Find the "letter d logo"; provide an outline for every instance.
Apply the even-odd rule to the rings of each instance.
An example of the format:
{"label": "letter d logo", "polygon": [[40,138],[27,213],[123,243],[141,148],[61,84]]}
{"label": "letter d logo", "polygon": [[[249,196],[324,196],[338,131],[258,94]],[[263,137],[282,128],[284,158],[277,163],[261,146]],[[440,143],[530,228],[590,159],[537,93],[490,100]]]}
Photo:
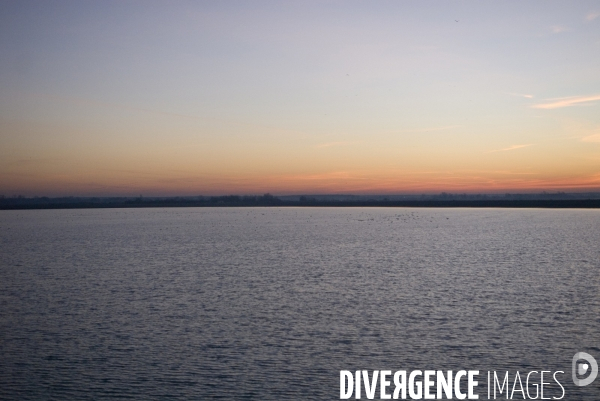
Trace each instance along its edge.
{"label": "letter d logo", "polygon": [[[594,381],[598,374],[598,365],[596,361],[590,354],[583,352],[579,352],[574,355],[572,362],[572,376],[575,386],[586,386],[590,384]],[[584,375],[587,371],[591,366],[591,371],[589,376],[584,379],[579,379],[576,375]],[[577,362],[584,359],[586,363],[579,363]]]}

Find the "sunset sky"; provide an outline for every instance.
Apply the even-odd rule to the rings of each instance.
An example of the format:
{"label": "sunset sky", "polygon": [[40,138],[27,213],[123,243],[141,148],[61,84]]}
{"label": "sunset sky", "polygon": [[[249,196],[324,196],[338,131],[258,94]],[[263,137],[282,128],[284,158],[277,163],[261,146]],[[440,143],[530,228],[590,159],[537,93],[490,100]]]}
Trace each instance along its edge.
{"label": "sunset sky", "polygon": [[21,1],[0,1],[0,195],[50,196],[167,195],[367,193],[387,194],[457,192],[600,191],[600,1],[567,1],[435,1]]}

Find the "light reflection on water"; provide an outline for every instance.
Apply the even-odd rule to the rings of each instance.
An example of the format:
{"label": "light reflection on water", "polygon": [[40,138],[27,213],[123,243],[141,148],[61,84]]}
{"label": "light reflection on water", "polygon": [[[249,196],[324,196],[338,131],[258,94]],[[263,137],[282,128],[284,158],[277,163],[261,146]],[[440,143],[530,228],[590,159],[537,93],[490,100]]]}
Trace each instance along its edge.
{"label": "light reflection on water", "polygon": [[0,212],[0,398],[25,400],[130,398],[141,399],[339,399],[339,370],[344,369],[481,369],[480,384],[485,385],[485,370],[560,370],[569,400],[597,399],[600,380],[585,388],[574,388],[570,377],[571,359],[576,351],[586,351],[600,358],[600,210],[343,208],[184,208],[180,209],[121,209]]}

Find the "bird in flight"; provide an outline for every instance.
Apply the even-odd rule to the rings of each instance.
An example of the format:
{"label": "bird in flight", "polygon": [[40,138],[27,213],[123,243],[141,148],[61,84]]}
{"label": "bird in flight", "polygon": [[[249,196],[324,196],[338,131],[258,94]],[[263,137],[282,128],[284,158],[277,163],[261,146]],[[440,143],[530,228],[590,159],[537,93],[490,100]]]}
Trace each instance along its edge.
{"label": "bird in flight", "polygon": [[459,21],[460,20],[456,20],[454,21],[458,23]]}

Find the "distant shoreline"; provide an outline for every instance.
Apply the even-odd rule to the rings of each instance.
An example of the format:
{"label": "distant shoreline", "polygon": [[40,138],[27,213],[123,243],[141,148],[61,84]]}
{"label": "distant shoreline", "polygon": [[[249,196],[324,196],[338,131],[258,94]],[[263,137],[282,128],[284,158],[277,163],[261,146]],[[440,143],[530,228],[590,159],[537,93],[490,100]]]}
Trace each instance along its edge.
{"label": "distant shoreline", "polygon": [[132,208],[165,207],[405,207],[438,208],[564,208],[593,209],[600,208],[600,199],[429,199],[391,200],[387,199],[365,200],[322,200],[311,198],[304,198],[300,200],[283,200],[274,196],[246,197],[230,196],[226,197],[214,197],[203,199],[169,198],[148,199],[140,198],[32,198],[16,198],[0,199],[0,210],[64,209]]}

